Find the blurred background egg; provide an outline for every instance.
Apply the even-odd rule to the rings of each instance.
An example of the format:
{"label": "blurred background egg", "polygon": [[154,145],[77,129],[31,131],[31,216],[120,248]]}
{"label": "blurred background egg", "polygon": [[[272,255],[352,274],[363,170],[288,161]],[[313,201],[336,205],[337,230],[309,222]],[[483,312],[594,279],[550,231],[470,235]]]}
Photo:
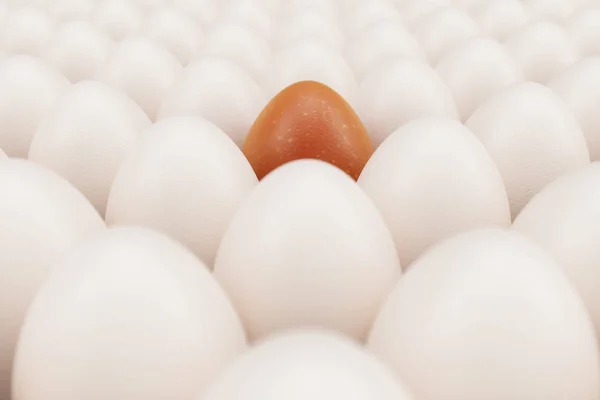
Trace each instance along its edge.
{"label": "blurred background egg", "polygon": [[215,263],[215,276],[229,294],[238,310],[252,339],[260,338],[278,330],[303,326],[316,326],[333,329],[359,339],[364,337],[382,302],[401,274],[401,268],[391,234],[375,206],[354,181],[343,172],[330,164],[316,160],[299,160],[281,166],[263,179],[242,204],[233,218],[221,242]]}
{"label": "blurred background egg", "polygon": [[495,162],[503,178],[509,198],[513,218],[517,215],[525,204],[546,185],[555,179],[561,174],[588,164],[590,160],[585,138],[574,115],[562,99],[546,86],[532,82],[524,82],[501,91],[479,106],[466,123],[467,127],[472,130],[483,143]]}
{"label": "blurred background egg", "polygon": [[78,245],[79,241],[86,236],[104,228],[103,220],[87,199],[65,180],[53,172],[30,161],[0,157],[0,186],[2,190],[0,197],[0,367],[0,398],[10,399],[10,382],[14,350],[25,314],[37,290],[56,267],[56,262],[70,250]]}
{"label": "blurred background egg", "polygon": [[304,330],[293,330],[271,336],[243,354],[233,362],[197,400],[270,400],[290,398],[322,400],[339,399],[368,400],[412,400],[410,393],[397,377],[384,365],[357,343],[339,334],[325,330],[308,329]]}
{"label": "blurred background egg", "polygon": [[58,270],[39,291],[28,313],[19,341],[15,364],[13,397],[22,400],[61,399],[65,400],[102,399],[194,400],[199,392],[245,347],[245,336],[239,319],[226,296],[204,265],[182,246],[155,232],[139,228],[114,228],[91,238],[68,254],[58,265]]}
{"label": "blurred background egg", "polygon": [[90,21],[100,29],[110,36],[114,40],[118,42],[131,35],[139,29],[143,15],[135,2],[131,1],[115,0],[97,0],[90,15]]}
{"label": "blurred background egg", "polygon": [[553,400],[576,399],[595,400],[600,393],[598,351],[592,326],[584,305],[553,257],[520,234],[498,229],[483,229],[460,234],[440,244],[417,260],[397,285],[380,312],[369,337],[368,348],[388,363],[414,392],[415,398],[426,400],[449,399],[475,400],[488,399],[542,399]]}
{"label": "blurred background egg", "polygon": [[563,175],[547,186],[530,201],[514,221],[513,229],[525,234],[554,255],[583,298],[590,313],[598,334],[600,330],[600,300],[598,283],[600,275],[600,211],[600,163],[595,162],[588,166]]}
{"label": "blurred background egg", "polygon": [[372,144],[359,118],[349,104],[337,93],[329,87],[314,81],[301,81],[287,87],[275,96],[267,105],[251,127],[243,147],[244,152],[259,179],[286,162],[298,159],[313,158],[329,162],[347,173],[356,180],[373,151]]}
{"label": "blurred background egg", "polygon": [[120,163],[131,148],[142,129],[150,124],[150,120],[135,102],[119,91],[99,82],[91,81],[82,81],[72,86],[40,124],[36,132],[29,150],[29,159],[56,171],[86,195],[103,216],[111,185]]}
{"label": "blurred background egg", "polygon": [[366,165],[358,181],[361,188],[369,195],[383,215],[393,235],[402,265],[405,269],[424,251],[441,240],[459,232],[482,227],[509,227],[511,220],[507,196],[501,176],[481,142],[458,121],[439,118],[425,118],[411,121],[394,132],[380,145]]}
{"label": "blurred background egg", "polygon": [[56,28],[56,24],[53,18],[40,8],[32,6],[25,6],[11,10],[10,17],[3,22],[0,36],[3,49],[9,54],[25,54],[35,56],[40,55]]}
{"label": "blurred background egg", "polygon": [[121,165],[112,185],[106,211],[106,220],[109,225],[137,225],[149,227],[163,232],[185,244],[208,266],[212,267],[219,242],[231,218],[242,200],[258,182],[250,165],[234,142],[216,126],[198,117],[172,117],[160,121],[145,130]]}

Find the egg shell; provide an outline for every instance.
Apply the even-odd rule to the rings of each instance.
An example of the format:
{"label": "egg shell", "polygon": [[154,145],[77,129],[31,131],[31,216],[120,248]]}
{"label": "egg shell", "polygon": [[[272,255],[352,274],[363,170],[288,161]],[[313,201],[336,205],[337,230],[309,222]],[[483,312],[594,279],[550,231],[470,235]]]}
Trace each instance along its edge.
{"label": "egg shell", "polygon": [[114,46],[112,39],[105,33],[88,21],[82,20],[65,22],[57,30],[40,56],[56,68],[73,83],[94,78]]}
{"label": "egg shell", "polygon": [[216,258],[214,274],[231,297],[243,320],[251,338],[257,339],[278,330],[303,326],[317,326],[336,330],[356,338],[363,338],[381,304],[401,274],[401,270],[391,233],[376,208],[365,193],[346,174],[329,164],[318,160],[299,160],[280,167],[259,183],[235,214],[221,242]]}
{"label": "egg shell", "polygon": [[163,98],[171,88],[182,71],[182,67],[177,58],[163,47],[150,39],[141,37],[130,37],[123,40],[110,55],[96,79],[118,89],[135,101],[151,120],[155,119]]}
{"label": "egg shell", "polygon": [[520,65],[527,80],[542,83],[547,83],[558,73],[577,61],[578,57],[571,40],[564,28],[557,23],[549,21],[534,21],[515,32],[505,40],[504,45]]}
{"label": "egg shell", "polygon": [[279,23],[274,40],[280,46],[284,46],[296,40],[309,36],[319,38],[321,42],[328,44],[334,49],[341,51],[345,39],[339,25],[333,17],[329,16],[315,7],[305,7],[295,12],[291,12],[282,17],[282,21]]}
{"label": "egg shell", "polygon": [[221,13],[221,18],[225,20],[229,20],[241,22],[249,26],[264,39],[269,40],[272,34],[272,23],[273,21],[267,9],[262,5],[260,1],[252,0],[233,0],[226,4]]}
{"label": "egg shell", "polygon": [[534,197],[514,221],[513,228],[529,237],[555,256],[585,302],[594,323],[597,334],[600,333],[600,299],[598,285],[600,274],[598,263],[600,252],[597,244],[600,240],[600,214],[597,207],[600,202],[600,163],[595,162],[588,166],[562,175]]}
{"label": "egg shell", "polygon": [[269,74],[265,80],[266,92],[272,97],[277,95],[280,91],[297,82],[309,80],[320,82],[330,87],[351,103],[355,101],[356,92],[358,87],[351,68],[342,56],[333,50],[325,43],[312,36],[301,38],[293,42],[275,54]]}
{"label": "egg shell", "polygon": [[203,50],[204,55],[227,58],[235,62],[248,73],[257,81],[261,81],[271,61],[271,51],[269,46],[265,39],[258,34],[250,27],[243,23],[232,20],[227,20],[215,25],[212,30],[208,32]]}
{"label": "egg shell", "polygon": [[473,131],[482,142],[494,160],[503,178],[511,206],[513,219],[528,201],[545,186],[563,173],[589,164],[590,160],[585,138],[574,116],[565,103],[557,94],[543,85],[532,82],[527,82],[505,89],[479,106],[466,123],[467,127]]}
{"label": "egg shell", "polygon": [[574,49],[579,53],[581,58],[596,56],[600,56],[600,6],[588,6],[585,2],[574,11],[564,23],[564,26],[572,41]]}
{"label": "egg shell", "polygon": [[135,2],[118,0],[102,0],[95,3],[95,6],[90,15],[90,21],[110,36],[115,41],[120,41],[136,32],[139,28],[143,17],[141,12]]}
{"label": "egg shell", "polygon": [[361,118],[375,147],[379,146],[394,130],[411,120],[426,117],[446,117],[452,119],[459,119],[458,109],[450,90],[432,68],[423,61],[400,57],[381,64],[378,68],[373,68],[360,85],[356,102],[356,111]]}
{"label": "egg shell", "polygon": [[463,43],[441,59],[436,67],[436,71],[448,86],[456,102],[462,121],[466,120],[477,107],[481,103],[488,99],[500,90],[525,80],[523,74],[519,66],[505,48],[498,42],[489,38],[477,37]]}
{"label": "egg shell", "polygon": [[559,94],[576,117],[580,127],[584,133],[592,162],[600,160],[600,115],[597,111],[596,105],[600,102],[600,57],[589,57],[575,64],[558,74],[547,86]]}
{"label": "egg shell", "polygon": [[139,31],[140,35],[150,38],[163,46],[173,54],[183,66],[188,65],[190,61],[199,53],[204,41],[204,34],[202,28],[196,24],[194,19],[190,16],[179,10],[171,7],[161,7],[154,12],[143,19]]}
{"label": "egg shell", "polygon": [[143,128],[150,124],[148,117],[134,102],[121,92],[102,83],[93,81],[82,81],[72,86],[40,124],[31,143],[28,158],[57,172],[85,194],[103,216],[110,188],[119,166],[127,153],[132,147]]}
{"label": "egg shell", "polygon": [[452,4],[452,0],[405,0],[398,4],[401,13],[406,26],[412,29],[420,24],[422,20],[428,16],[431,13],[442,7],[448,6]]}
{"label": "egg shell", "polygon": [[68,23],[69,21],[82,20],[87,20],[95,5],[95,0],[53,0],[44,2],[44,8],[48,13],[50,17],[60,23]]}
{"label": "egg shell", "polygon": [[0,62],[0,146],[9,156],[26,158],[32,139],[40,121],[49,113],[55,103],[69,86],[69,81],[58,72],[39,59],[25,55],[9,56]]}
{"label": "egg shell", "polygon": [[240,150],[230,138],[216,126],[198,117],[173,117],[162,120],[145,130],[121,165],[112,185],[107,205],[106,220],[109,225],[136,225],[149,227],[163,232],[183,243],[211,268],[219,243],[232,216],[242,200],[258,182],[250,165]]}
{"label": "egg shell", "polygon": [[2,156],[0,160],[0,185],[2,192],[0,199],[0,296],[1,304],[0,315],[0,398],[10,399],[11,390],[10,386],[14,352],[20,329],[27,310],[38,289],[55,268],[57,261],[89,234],[104,229],[104,221],[85,197],[64,179],[47,169],[26,160],[18,159],[9,159]]}
{"label": "egg shell", "polygon": [[209,28],[215,21],[220,11],[220,5],[224,4],[218,0],[171,0],[171,4],[176,7],[176,8],[193,17],[199,25],[205,29]]}
{"label": "egg shell", "polygon": [[370,196],[384,217],[393,235],[402,265],[406,269],[420,254],[441,240],[460,232],[476,228],[489,227],[509,227],[511,220],[508,199],[501,176],[484,147],[471,132],[458,121],[439,118],[426,118],[411,121],[398,129],[384,141],[369,160],[358,181],[359,186]]}
{"label": "egg shell", "polygon": [[241,147],[245,140],[248,132],[256,117],[267,102],[261,89],[255,81],[240,67],[232,62],[224,59],[212,57],[206,57],[191,63],[164,98],[157,116],[157,120],[175,116],[201,116],[216,125],[229,135],[236,144]]}
{"label": "egg shell", "polygon": [[384,20],[389,20],[401,23],[402,19],[400,14],[397,10],[393,3],[387,0],[372,0],[359,2],[355,5],[347,9],[344,20],[345,32],[350,35],[360,31],[371,24]]}
{"label": "egg shell", "polygon": [[435,66],[442,57],[462,43],[479,35],[480,31],[478,26],[468,13],[458,8],[457,7],[440,7],[423,18],[414,31],[414,35],[424,50],[431,65]]}
{"label": "egg shell", "polygon": [[347,38],[347,44],[344,50],[344,54],[348,62],[355,74],[357,81],[360,83],[372,68],[376,68],[381,63],[389,59],[399,56],[404,56],[416,59],[427,60],[418,42],[402,24],[396,21],[390,20],[382,20],[369,25],[362,30]]}
{"label": "egg shell", "polygon": [[479,6],[473,9],[471,13],[481,29],[482,34],[487,35],[498,40],[502,40],[508,35],[525,25],[529,20],[529,11],[521,0],[491,0],[482,2]]}
{"label": "egg shell", "polygon": [[313,158],[326,161],[340,168],[356,180],[373,151],[373,147],[362,123],[352,108],[340,95],[330,88],[320,83],[312,81],[302,81],[289,86],[275,96],[262,111],[252,126],[242,149],[259,179],[286,162],[306,158]]}
{"label": "egg shell", "polygon": [[3,23],[0,36],[3,50],[9,54],[25,54],[34,56],[38,56],[43,50],[56,27],[55,21],[46,13],[41,8],[30,6],[24,6],[11,10],[8,18]]}
{"label": "egg shell", "polygon": [[346,337],[330,331],[315,329],[304,329],[275,334],[255,346],[235,360],[198,400],[273,400],[290,397],[320,400],[351,398],[355,400],[412,400],[412,396],[387,367],[356,343]]}
{"label": "egg shell", "polygon": [[524,5],[528,8],[532,20],[541,20],[561,22],[571,14],[574,8],[576,1],[570,0],[554,0],[550,1],[544,0],[523,0]]}
{"label": "egg shell", "polygon": [[79,400],[83,399],[162,400],[172,399],[193,400],[212,379],[239,353],[245,349],[245,336],[239,319],[226,296],[205,266],[181,245],[157,233],[140,228],[114,228],[93,237],[78,246],[61,261],[56,272],[41,288],[28,312],[18,344],[13,381],[15,398],[26,400],[50,399]]}
{"label": "egg shell", "polygon": [[483,399],[536,399],[559,400],[568,399],[595,400],[599,394],[598,350],[590,320],[581,299],[570,284],[554,258],[525,237],[513,231],[497,229],[483,229],[460,234],[440,244],[416,261],[392,292],[374,324],[367,347],[389,364],[414,392],[416,398],[425,400],[442,399],[478,400]]}

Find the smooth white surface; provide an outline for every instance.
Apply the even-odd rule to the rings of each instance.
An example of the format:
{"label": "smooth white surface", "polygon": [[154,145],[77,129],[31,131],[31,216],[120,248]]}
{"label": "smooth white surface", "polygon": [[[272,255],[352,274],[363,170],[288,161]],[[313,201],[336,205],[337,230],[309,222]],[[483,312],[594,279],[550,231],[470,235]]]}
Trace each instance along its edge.
{"label": "smooth white surface", "polygon": [[127,153],[133,146],[138,135],[151,122],[135,102],[119,91],[99,82],[83,81],[73,85],[40,124],[32,141],[28,158],[57,172],[86,195],[103,216],[105,212],[106,203],[111,185],[118,168]]}
{"label": "smooth white surface", "polygon": [[71,252],[59,263],[57,271],[40,290],[27,314],[20,338],[15,362],[14,397],[23,400],[139,399],[158,400],[174,399],[191,400],[239,353],[245,349],[245,337],[239,319],[226,296],[205,266],[181,245],[155,232],[138,228],[120,228],[108,230],[87,240]]}
{"label": "smooth white surface", "polygon": [[29,150],[30,144],[40,121],[47,116],[59,98],[69,86],[69,81],[58,72],[39,59],[24,55],[9,56],[0,62],[0,146],[9,156],[26,158]]}
{"label": "smooth white surface", "polygon": [[142,15],[140,10],[133,1],[113,0],[99,0],[95,5],[90,16],[90,20],[99,28],[109,35],[114,41],[119,41],[136,32],[139,28],[142,19]]}
{"label": "smooth white surface", "polygon": [[414,392],[416,398],[422,400],[453,399],[471,400],[532,399],[561,400],[567,399],[596,400],[599,394],[598,350],[591,322],[581,299],[570,284],[553,257],[520,234],[501,230],[488,229],[473,231],[456,236],[439,245],[415,262],[393,291],[375,323],[367,347],[389,364]]}
{"label": "smooth white surface", "polygon": [[600,4],[597,4],[595,8],[584,3],[572,13],[564,23],[565,28],[571,39],[574,47],[581,57],[600,56]]}
{"label": "smooth white surface", "polygon": [[485,148],[470,131],[457,121],[438,118],[427,118],[410,122],[398,129],[382,143],[367,163],[359,178],[358,183],[374,202],[384,217],[393,234],[402,265],[405,269],[424,251],[441,240],[460,232],[483,227],[509,227],[511,220],[508,200],[501,176]]}
{"label": "smooth white surface", "polygon": [[85,197],[65,180],[56,174],[29,161],[3,158],[0,161],[0,185],[2,192],[0,199],[0,278],[0,368],[0,397],[10,399],[11,372],[15,347],[25,314],[38,289],[56,267],[56,262],[69,251],[78,246],[80,239],[105,227],[101,217]]}
{"label": "smooth white surface", "polygon": [[241,147],[251,126],[258,115],[267,102],[260,87],[242,68],[230,61],[213,57],[207,57],[192,63],[184,72],[173,88],[164,98],[157,116],[157,120],[173,116],[201,116],[216,125],[229,135],[236,144]]}
{"label": "smooth white surface", "polygon": [[401,274],[401,269],[391,233],[373,203],[354,181],[342,171],[327,163],[315,160],[302,160],[286,163],[264,178],[242,204],[233,218],[221,242],[215,263],[215,276],[229,294],[240,313],[251,338],[256,339],[278,330],[303,326],[317,326],[333,329],[359,339],[364,338],[380,305]]}
{"label": "smooth white surface", "polygon": [[274,40],[280,47],[284,47],[296,40],[306,37],[313,37],[318,38],[323,43],[328,44],[334,49],[339,51],[343,48],[345,37],[334,18],[329,16],[315,7],[306,7],[294,12],[287,13],[283,16],[275,35]]}
{"label": "smooth white surface", "polygon": [[217,248],[231,218],[241,202],[256,185],[257,179],[250,165],[240,150],[228,136],[214,125],[198,117],[174,117],[164,119],[145,130],[121,165],[112,185],[107,205],[106,220],[109,225],[141,225],[161,231],[184,244],[210,267],[212,267]]}
{"label": "smooth white surface", "polygon": [[338,399],[369,400],[409,400],[413,399],[406,388],[398,380],[382,363],[356,343],[346,337],[329,331],[308,329],[310,330],[296,330],[274,335],[257,345],[235,360],[198,400],[260,400],[305,399],[323,400]]}
{"label": "smooth white surface", "polygon": [[46,13],[42,9],[31,6],[26,6],[11,10],[9,17],[3,23],[0,31],[2,40],[2,46],[5,52],[9,54],[24,54],[38,56],[43,50],[54,31],[56,27],[55,21]]}
{"label": "smooth white surface", "polygon": [[474,18],[480,27],[482,33],[498,40],[502,40],[508,35],[517,30],[529,21],[529,11],[521,0],[490,0],[480,2],[479,6],[475,7],[471,12]]}

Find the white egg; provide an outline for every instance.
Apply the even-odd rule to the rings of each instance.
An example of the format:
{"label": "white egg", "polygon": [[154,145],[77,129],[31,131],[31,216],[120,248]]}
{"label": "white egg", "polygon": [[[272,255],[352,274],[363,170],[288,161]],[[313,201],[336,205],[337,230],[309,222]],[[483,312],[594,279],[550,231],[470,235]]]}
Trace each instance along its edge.
{"label": "white egg", "polygon": [[205,29],[212,25],[220,12],[220,6],[224,3],[219,0],[171,0],[170,3],[178,9],[191,16]]}
{"label": "white egg", "polygon": [[354,34],[361,31],[371,24],[384,20],[391,20],[401,24],[402,19],[400,14],[390,0],[371,0],[359,2],[356,6],[349,8],[344,18],[345,26],[345,31],[350,35]]}
{"label": "white egg", "polygon": [[204,35],[201,27],[197,24],[193,18],[182,11],[172,8],[163,7],[143,19],[140,29],[140,35],[148,37],[154,40],[175,55],[181,64],[185,66],[199,53],[204,41]]}
{"label": "white egg", "polygon": [[335,20],[331,17],[313,8],[303,8],[303,9],[284,17],[280,23],[276,32],[274,39],[280,46],[285,46],[297,40],[307,37],[311,37],[316,38],[320,41],[329,45],[335,50],[342,50],[344,43],[344,36]]}
{"label": "white egg", "polygon": [[480,6],[476,8],[472,11],[472,15],[481,28],[482,33],[498,40],[502,40],[508,35],[525,25],[529,20],[529,11],[523,4],[522,0],[490,0],[482,2]]}
{"label": "white egg", "polygon": [[394,130],[411,120],[422,117],[446,117],[459,120],[458,111],[450,90],[432,68],[422,61],[405,58],[399,58],[382,64],[377,68],[372,69],[359,87],[356,103],[356,110],[364,124],[375,148],[381,144]]}
{"label": "white egg", "polygon": [[513,219],[531,198],[545,186],[563,173],[589,164],[590,159],[584,135],[571,111],[558,95],[543,85],[531,82],[525,82],[502,91],[478,107],[466,124],[483,143],[494,160],[503,178],[511,206]]}
{"label": "white egg", "polygon": [[2,158],[0,162],[0,185],[2,192],[0,199],[0,296],[1,304],[0,315],[0,398],[11,399],[11,373],[15,347],[25,314],[35,294],[40,286],[55,268],[55,263],[87,235],[104,228],[104,224],[100,216],[86,198],[66,181],[56,174],[27,160]]}
{"label": "white egg", "polygon": [[410,393],[385,365],[356,343],[344,336],[324,330],[306,329],[276,334],[255,346],[235,360],[198,400],[272,400],[288,398],[322,400],[341,399],[364,400],[412,400]]}
{"label": "white egg", "polygon": [[130,37],[123,40],[109,56],[101,71],[97,75],[96,79],[120,90],[136,102],[151,120],[155,120],[159,108],[164,97],[174,84],[183,69],[177,58],[164,48],[150,39],[141,37]]}
{"label": "white egg", "polygon": [[566,31],[558,23],[547,21],[535,21],[508,36],[504,44],[509,51],[522,68],[525,78],[530,81],[545,83],[549,81],[558,73],[577,61],[578,56]]}
{"label": "white egg", "polygon": [[548,85],[553,90],[559,94],[567,104],[576,117],[581,128],[586,138],[591,160],[596,161],[600,160],[600,114],[598,113],[597,106],[600,102],[600,58],[593,57],[585,59],[558,74]]}
{"label": "white egg", "polygon": [[9,156],[14,157],[26,158],[29,150],[30,144],[39,123],[50,111],[56,101],[69,86],[69,81],[58,72],[37,58],[24,55],[15,55],[0,61],[0,146]]}
{"label": "white egg", "polygon": [[108,230],[87,240],[72,251],[58,264],[57,271],[40,289],[27,314],[16,352],[13,382],[13,397],[23,400],[79,400],[83,399],[160,400],[174,399],[191,400],[239,353],[245,349],[245,336],[239,319],[227,297],[204,265],[181,245],[155,232],[138,228],[118,228]]}
{"label": "white egg", "polygon": [[10,11],[4,22],[0,37],[2,38],[2,47],[5,52],[9,54],[25,54],[37,56],[41,53],[55,29],[56,25],[53,19],[46,13],[42,9],[34,7],[22,7]]}
{"label": "white egg", "polygon": [[121,92],[102,83],[91,81],[83,81],[73,85],[41,123],[36,132],[29,151],[29,159],[56,171],[84,193],[103,216],[112,182],[119,166],[125,156],[133,146],[141,130],[150,124],[150,120],[134,102]]}
{"label": "white egg", "polygon": [[562,22],[573,11],[575,0],[522,0],[523,4],[529,9],[532,20],[548,20]]}
{"label": "white egg", "polygon": [[267,69],[270,64],[271,58],[271,51],[269,46],[265,40],[257,34],[249,27],[242,23],[233,21],[225,21],[215,26],[207,35],[204,50],[204,54],[210,56],[223,57],[231,60],[235,62],[253,77],[257,82],[261,82]]}
{"label": "white egg", "polygon": [[129,1],[133,1],[140,10],[146,18],[150,14],[154,12],[167,7],[167,0],[127,0]]}
{"label": "white egg", "polygon": [[283,165],[265,177],[242,204],[233,218],[221,242],[215,263],[215,275],[228,293],[240,313],[251,338],[260,338],[278,330],[303,326],[315,326],[334,329],[358,339],[364,338],[379,307],[401,274],[401,270],[393,239],[383,219],[370,199],[350,177],[332,165],[319,160],[298,160]]}
{"label": "white egg", "polygon": [[272,67],[265,80],[268,95],[272,97],[286,87],[296,82],[308,80],[320,82],[328,86],[338,93],[350,103],[354,102],[358,87],[352,71],[343,56],[332,50],[329,46],[310,37],[306,37],[298,40],[275,54]]}
{"label": "white egg", "polygon": [[500,90],[523,80],[523,74],[519,66],[504,47],[496,41],[489,38],[480,37],[469,40],[456,48],[441,59],[436,68],[437,72],[449,87],[457,104],[462,120],[466,120],[481,102],[486,100]]}
{"label": "white egg", "polygon": [[365,166],[358,180],[359,186],[369,195],[383,215],[393,235],[402,266],[406,269],[420,254],[441,240],[460,232],[475,228],[492,227],[509,227],[511,220],[508,200],[501,176],[481,142],[458,121],[439,118],[425,118],[411,121],[394,132],[377,149]]}
{"label": "white egg", "polygon": [[597,334],[600,335],[600,299],[598,283],[600,279],[600,249],[597,244],[600,240],[600,215],[599,211],[600,197],[600,163],[593,163],[589,166],[563,175],[550,184],[534,197],[515,220],[513,228],[526,235],[542,246],[556,257],[584,300],[593,320]]}
{"label": "white egg", "polygon": [[328,17],[337,18],[339,15],[339,10],[338,6],[342,6],[343,2],[338,2],[330,0],[287,0],[281,3],[283,14],[290,15],[297,13],[301,13],[307,9],[315,9]]}
{"label": "white egg", "polygon": [[108,35],[88,21],[78,20],[65,23],[59,27],[42,53],[42,58],[55,67],[73,83],[83,80],[92,79],[103,65],[109,53],[115,45]]}
{"label": "white egg", "polygon": [[394,57],[401,56],[418,59],[425,60],[425,56],[416,39],[398,22],[387,20],[384,20],[371,24],[361,31],[348,38],[344,54],[348,62],[355,74],[357,81],[360,83],[372,68],[389,59]]}
{"label": "white egg", "polygon": [[258,0],[232,0],[226,5],[225,5],[221,13],[221,18],[224,20],[238,21],[246,24],[262,37],[266,39],[270,39],[272,32],[272,20],[270,15],[266,8]]}
{"label": "white egg", "polygon": [[594,6],[588,6],[584,4],[575,10],[564,23],[564,25],[572,41],[575,50],[578,51],[581,57],[600,56],[600,3]]}
{"label": "white egg", "polygon": [[388,363],[415,393],[415,398],[424,400],[445,399],[477,400],[494,399],[596,400],[600,394],[599,385],[598,349],[589,317],[582,302],[552,257],[525,237],[513,232],[496,229],[486,229],[460,234],[436,247],[419,259],[399,282],[383,307],[373,327],[367,347]]}
{"label": "white egg", "polygon": [[137,32],[143,17],[135,2],[119,0],[102,0],[95,3],[95,6],[90,16],[90,20],[99,28],[109,35],[114,40],[119,41]]}
{"label": "white egg", "polygon": [[107,205],[106,220],[109,225],[139,225],[159,230],[184,244],[211,268],[219,243],[234,213],[241,202],[256,185],[257,179],[249,163],[235,143],[216,126],[198,117],[173,117],[162,120],[145,130],[121,165],[113,183]]}
{"label": "white egg", "polygon": [[164,98],[158,113],[157,120],[173,116],[200,116],[215,124],[231,137],[233,141],[241,147],[245,140],[247,133],[267,101],[258,85],[241,67],[227,60],[211,57],[199,60],[189,65],[174,87]]}
{"label": "white egg", "polygon": [[78,20],[86,20],[92,12],[95,4],[95,0],[49,0],[45,2],[45,8],[52,18],[60,22],[68,22]]}
{"label": "white egg", "polygon": [[408,27],[413,28],[419,25],[424,18],[439,8],[451,5],[451,0],[404,0],[399,3],[399,8],[405,23]]}
{"label": "white egg", "polygon": [[441,7],[424,17],[415,29],[414,34],[424,50],[431,65],[436,65],[441,58],[456,47],[469,39],[476,37],[479,33],[479,27],[474,21],[466,12],[455,7]]}

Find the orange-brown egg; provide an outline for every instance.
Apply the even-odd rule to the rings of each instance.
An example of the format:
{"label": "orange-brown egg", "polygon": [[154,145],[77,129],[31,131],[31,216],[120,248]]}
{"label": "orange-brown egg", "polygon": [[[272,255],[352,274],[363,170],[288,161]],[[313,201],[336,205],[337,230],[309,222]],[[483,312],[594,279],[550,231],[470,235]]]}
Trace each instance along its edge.
{"label": "orange-brown egg", "polygon": [[343,170],[356,180],[373,152],[373,146],[361,121],[349,104],[337,93],[326,85],[312,81],[301,81],[286,87],[271,100],[260,114],[249,131],[243,150],[259,179],[280,165],[296,159],[311,158],[328,162]]}

